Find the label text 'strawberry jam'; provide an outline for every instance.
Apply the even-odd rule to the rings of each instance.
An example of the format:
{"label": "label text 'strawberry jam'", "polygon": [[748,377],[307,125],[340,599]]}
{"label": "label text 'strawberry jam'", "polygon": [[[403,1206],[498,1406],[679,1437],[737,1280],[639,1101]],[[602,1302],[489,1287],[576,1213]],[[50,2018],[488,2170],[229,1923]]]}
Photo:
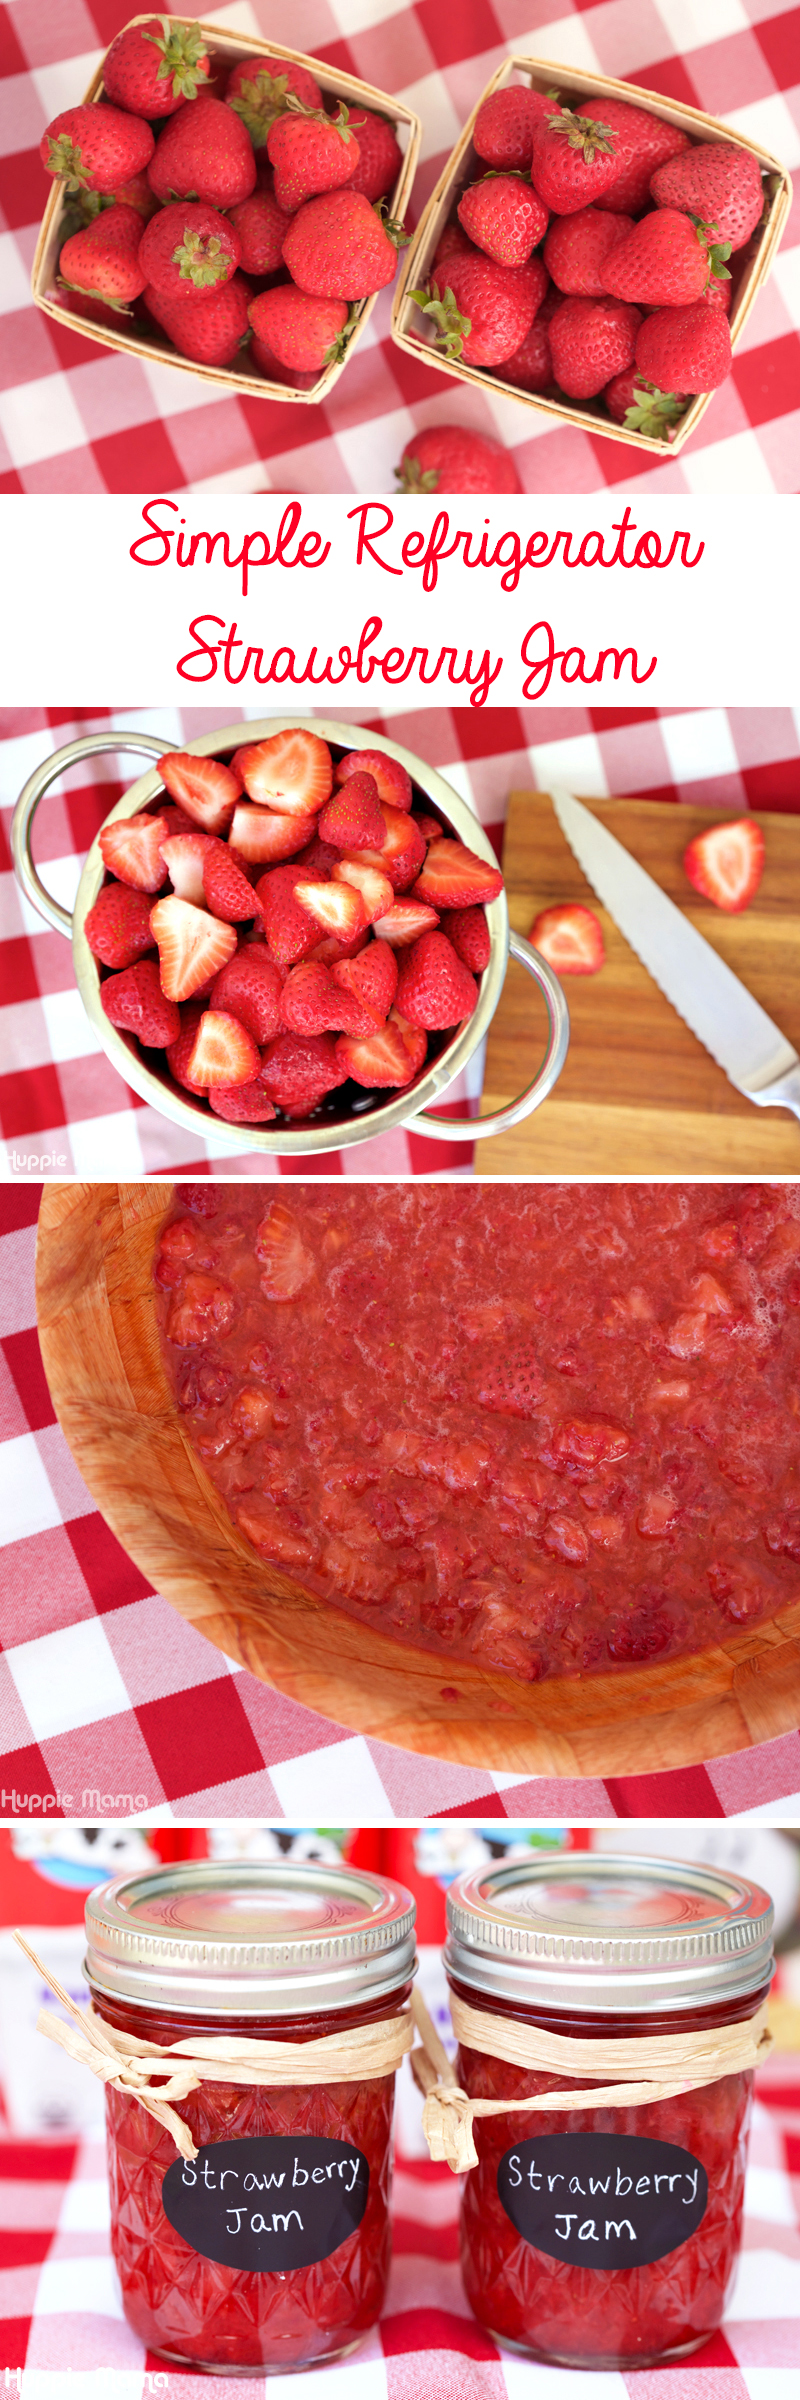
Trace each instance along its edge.
{"label": "label text 'strawberry jam'", "polygon": [[260,1188],[204,1184],[179,1197],[156,1245],[155,1272],[165,1365],[187,1433],[237,1526],[263,1557],[316,1594],[401,1641],[532,1679],[606,1671],[698,1651],[777,1611],[800,1591],[800,1200],[793,1186],[315,1186],[273,1200]]}
{"label": "label text 'strawberry jam'", "polygon": [[[476,2117],[474,2131],[480,2164],[462,2177],[461,2256],[467,2294],[476,2316],[498,2340],[555,2364],[597,2369],[631,2369],[698,2349],[720,2323],[739,2251],[752,2080],[751,2068],[685,2093],[634,2105]],[[454,1998],[509,2024],[599,2044],[662,2035],[711,2033],[753,2018],[770,1987],[772,1906],[766,1894],[723,1869],[600,1855],[520,1862],[459,1877],[448,1894],[447,1970]],[[547,2075],[461,2044],[455,2072],[469,2098],[510,2101],[607,2082],[607,2073]]]}
{"label": "label text 'strawberry jam'", "polygon": [[[327,2084],[270,2086],[204,2081],[175,2107],[191,2131],[199,2156],[184,2161],[171,2134],[133,2097],[107,2087],[107,2118],[113,2249],[127,2321],[149,2351],[176,2364],[237,2376],[303,2369],[351,2350],[375,2322],[382,2306],[390,2255],[389,2200],[394,2074],[336,2082],[334,2068]],[[300,2043],[374,2025],[398,2015],[408,1995],[414,1963],[414,1903],[402,1887],[356,1869],[272,1864],[196,1864],[125,1878],[92,1894],[87,1905],[88,1977],[94,2009],[112,2028],[164,2045],[216,2036]]]}

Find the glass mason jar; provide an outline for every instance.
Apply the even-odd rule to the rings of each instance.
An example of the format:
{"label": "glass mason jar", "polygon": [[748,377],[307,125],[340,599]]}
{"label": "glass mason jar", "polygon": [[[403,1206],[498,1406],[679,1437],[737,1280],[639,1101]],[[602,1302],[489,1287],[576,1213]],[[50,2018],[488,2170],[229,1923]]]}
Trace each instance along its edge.
{"label": "glass mason jar", "polygon": [[[461,2254],[466,2293],[477,2318],[498,2341],[552,2364],[598,2369],[641,2367],[690,2353],[706,2340],[721,2321],[740,2246],[745,2165],[753,2077],[750,2069],[681,2095],[636,2105],[475,2118],[479,2165],[462,2177]],[[577,1854],[558,1859],[533,1858],[462,1875],[448,1892],[447,1974],[453,1993],[481,2012],[564,2036],[598,2042],[711,2030],[750,2018],[768,1993],[772,1970],[772,1905],[765,1892],[722,1869],[659,1859]],[[509,2100],[608,2083],[609,2076],[532,2071],[462,2044],[455,2069],[469,2097]]]}
{"label": "glass mason jar", "polygon": [[[190,2129],[200,2155],[190,2163],[139,2100],[107,2086],[107,2125],[113,2250],[127,2320],[148,2350],[174,2364],[230,2375],[298,2370],[351,2351],[377,2319],[383,2302],[390,2252],[389,2202],[394,2074],[373,2079],[281,2088],[204,2081],[184,2100],[171,2104]],[[401,1885],[344,1865],[202,1861],[120,1878],[89,1895],[87,1975],[94,2009],[112,2027],[161,2044],[218,2036],[305,2042],[396,2016],[408,1996],[415,1965],[413,1900]]]}

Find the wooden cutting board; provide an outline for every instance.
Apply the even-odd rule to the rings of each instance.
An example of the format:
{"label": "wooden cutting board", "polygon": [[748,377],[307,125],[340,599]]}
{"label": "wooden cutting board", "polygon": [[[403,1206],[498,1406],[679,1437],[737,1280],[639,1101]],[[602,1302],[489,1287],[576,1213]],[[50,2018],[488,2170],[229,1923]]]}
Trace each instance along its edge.
{"label": "wooden cutting board", "polygon": [[[569,1057],[551,1098],[510,1133],[482,1141],[475,1150],[478,1177],[519,1174],[719,1176],[800,1174],[800,1122],[788,1110],[758,1110],[738,1093],[660,992],[599,902],[568,847],[547,794],[522,791],[511,794],[503,859],[511,924],[526,936],[538,911],[551,904],[576,901],[592,907],[602,925],[607,961],[597,976],[564,978],[572,1025]],[[681,862],[688,839],[709,824],[708,811],[628,799],[586,803],[674,900],[800,1050],[800,821],[789,815],[759,815],[768,853],[762,883],[752,905],[738,916],[725,915],[693,894]],[[543,1011],[522,968],[512,965],[488,1038],[483,1104],[488,1110],[509,1101],[531,1079],[544,1026]]]}

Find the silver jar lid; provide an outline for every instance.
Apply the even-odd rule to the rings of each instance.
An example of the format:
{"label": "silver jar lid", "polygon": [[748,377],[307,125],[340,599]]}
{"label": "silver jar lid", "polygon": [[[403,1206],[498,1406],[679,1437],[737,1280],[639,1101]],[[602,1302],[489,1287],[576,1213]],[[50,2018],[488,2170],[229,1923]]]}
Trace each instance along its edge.
{"label": "silver jar lid", "polygon": [[450,1975],[479,1994],[551,2009],[627,2013],[684,2010],[756,1992],[773,1974],[772,1901],[761,1888],[722,1868],[655,1857],[572,1853],[558,1858],[532,1857],[460,1875],[447,1894],[448,1940],[444,1959]]}
{"label": "silver jar lid", "polygon": [[137,2005],[189,2014],[292,2016],[342,2009],[391,1994],[409,1980],[415,1965],[415,1903],[406,1888],[379,1875],[343,1865],[197,1861],[119,1877],[92,1892],[86,1902],[87,1976],[98,1993]]}

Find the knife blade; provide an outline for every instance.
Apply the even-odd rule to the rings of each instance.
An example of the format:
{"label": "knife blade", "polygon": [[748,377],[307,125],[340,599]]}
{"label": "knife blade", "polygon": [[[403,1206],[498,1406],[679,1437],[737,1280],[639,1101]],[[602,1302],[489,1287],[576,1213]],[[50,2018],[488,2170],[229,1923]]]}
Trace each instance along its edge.
{"label": "knife blade", "polygon": [[574,796],[559,786],[549,792],[560,828],[591,886],[653,980],[738,1091],[759,1105],[785,1105],[800,1113],[800,1072],[795,1091],[773,1088],[800,1066],[797,1051],[732,970],[604,824]]}

